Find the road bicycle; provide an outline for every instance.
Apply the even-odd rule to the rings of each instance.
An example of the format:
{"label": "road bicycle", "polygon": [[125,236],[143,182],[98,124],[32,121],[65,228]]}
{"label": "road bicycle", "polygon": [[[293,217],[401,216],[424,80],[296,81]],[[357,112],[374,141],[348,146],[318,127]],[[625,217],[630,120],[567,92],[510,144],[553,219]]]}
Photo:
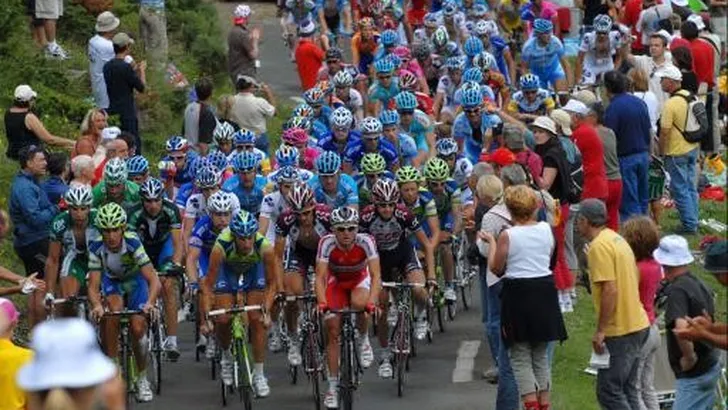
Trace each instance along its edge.
{"label": "road bicycle", "polygon": [[88,299],[86,296],[74,295],[66,298],[58,298],[53,300],[50,306],[50,317],[54,319],[59,317],[63,317],[63,314],[58,315],[58,310],[61,309],[61,304],[64,307],[70,305],[74,313],[74,317],[80,318],[85,320],[89,320],[88,311]]}
{"label": "road bicycle", "polygon": [[452,252],[454,256],[454,274],[453,281],[449,284],[455,287],[460,294],[459,301],[451,301],[446,303],[448,317],[451,321],[454,320],[458,310],[458,302],[462,304],[465,311],[470,309],[472,298],[472,292],[473,282],[479,273],[476,267],[475,269],[468,263],[466,252],[466,247],[460,237],[455,237],[452,242]]}
{"label": "road bicycle", "polygon": [[354,317],[359,314],[363,314],[364,310],[360,310],[348,308],[342,309],[332,309],[327,312],[337,315],[341,318],[341,334],[339,339],[340,349],[339,364],[340,362],[339,375],[339,393],[341,404],[343,410],[353,410],[353,395],[360,382],[360,378],[363,373],[359,358],[358,346],[356,340],[356,328],[354,322]]}

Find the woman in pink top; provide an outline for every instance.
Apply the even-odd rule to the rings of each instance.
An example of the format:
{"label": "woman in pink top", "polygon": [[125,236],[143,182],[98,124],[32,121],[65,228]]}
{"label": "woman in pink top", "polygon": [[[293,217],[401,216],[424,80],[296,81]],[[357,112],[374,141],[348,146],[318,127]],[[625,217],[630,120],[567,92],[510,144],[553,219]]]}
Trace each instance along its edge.
{"label": "woman in pink top", "polygon": [[632,248],[640,275],[639,286],[640,299],[647,314],[650,322],[650,331],[648,337],[643,346],[638,367],[638,374],[641,408],[651,410],[658,410],[659,406],[654,388],[654,364],[657,351],[660,345],[660,336],[658,327],[655,321],[655,315],[654,299],[663,276],[661,266],[652,256],[653,251],[658,247],[660,237],[657,225],[649,217],[636,217],[626,221],[623,226],[622,235]]}

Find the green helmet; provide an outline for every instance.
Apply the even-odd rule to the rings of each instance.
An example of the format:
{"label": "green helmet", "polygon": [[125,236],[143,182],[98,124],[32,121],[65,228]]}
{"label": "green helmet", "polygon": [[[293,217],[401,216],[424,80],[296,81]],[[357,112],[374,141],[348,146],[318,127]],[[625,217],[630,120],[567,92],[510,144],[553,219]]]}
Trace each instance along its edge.
{"label": "green helmet", "polygon": [[443,159],[436,157],[432,157],[434,158],[429,159],[425,165],[424,172],[426,180],[439,181],[444,181],[450,177],[450,169],[447,163]]}
{"label": "green helmet", "polygon": [[396,171],[396,180],[399,185],[411,182],[420,182],[421,176],[419,172],[415,167],[411,166],[403,166]]}
{"label": "green helmet", "polygon": [[127,180],[128,172],[126,163],[123,159],[119,158],[112,158],[105,164],[103,178],[107,185],[121,185]]}
{"label": "green helmet", "polygon": [[384,171],[386,167],[386,163],[384,158],[381,154],[377,153],[368,153],[363,156],[361,161],[360,166],[361,171],[365,174],[375,174],[380,173]]}
{"label": "green helmet", "polygon": [[127,215],[123,208],[119,204],[111,202],[101,207],[96,215],[95,224],[99,229],[116,229],[125,225],[127,221]]}

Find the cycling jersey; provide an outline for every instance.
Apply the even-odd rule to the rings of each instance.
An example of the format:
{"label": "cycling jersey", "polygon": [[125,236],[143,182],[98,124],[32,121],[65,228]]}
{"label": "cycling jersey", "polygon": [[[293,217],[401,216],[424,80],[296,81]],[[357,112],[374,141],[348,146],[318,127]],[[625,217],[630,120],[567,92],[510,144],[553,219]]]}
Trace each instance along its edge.
{"label": "cycling jersey", "polygon": [[457,140],[463,142],[463,151],[466,157],[474,164],[478,162],[486,137],[487,131],[497,125],[501,122],[500,118],[496,115],[483,111],[481,116],[480,127],[475,131],[480,134],[479,138],[475,137],[473,128],[467,116],[464,112],[459,114],[455,119],[453,126],[453,137]]}
{"label": "cycling jersey", "polygon": [[[327,65],[323,65],[319,70],[317,76],[318,81],[328,81],[331,83],[336,73],[331,73]],[[346,71],[355,79],[359,78],[360,72],[353,64],[347,64],[341,63],[341,70]]]}
{"label": "cycling jersey", "polygon": [[330,128],[329,125],[329,119],[333,111],[333,109],[332,108],[325,105],[323,105],[320,110],[318,115],[314,115],[312,118],[315,123],[317,121],[324,125],[327,130]]}
{"label": "cycling jersey", "polygon": [[354,281],[358,281],[364,276],[368,275],[367,267],[369,261],[373,260],[378,258],[377,248],[373,238],[369,234],[357,233],[356,237],[352,246],[349,250],[342,249],[339,245],[334,234],[329,234],[320,239],[318,249],[317,260],[328,263],[329,273],[341,282]]}
{"label": "cycling jersey", "polygon": [[[139,190],[139,185],[127,180],[124,183],[124,189],[121,201],[116,201],[127,213],[135,206],[140,203]],[[93,207],[98,208],[113,201],[107,196],[106,182],[103,180],[92,189],[93,201]]]}
{"label": "cycling jersey", "polygon": [[[203,216],[208,214],[206,202],[206,199],[203,193],[196,193],[191,195],[187,202],[184,213],[184,218],[193,218],[197,220]],[[237,196],[234,195],[229,198],[231,198],[233,214],[236,214],[241,208],[239,201]]]}
{"label": "cycling jersey", "polygon": [[260,175],[255,175],[255,180],[251,188],[245,188],[243,187],[240,175],[235,175],[222,185],[222,189],[227,192],[233,193],[236,197],[239,204],[240,209],[243,209],[257,216],[259,212],[261,203],[264,195],[264,190],[267,182],[266,178]]}
{"label": "cycling jersey", "polygon": [[322,138],[326,136],[329,132],[329,128],[328,124],[318,120],[319,119],[313,119],[312,124],[311,133],[309,137],[308,146],[316,146],[317,142]]}
{"label": "cycling jersey", "polygon": [[449,75],[442,75],[439,80],[436,93],[443,95],[443,101],[441,109],[448,112],[454,113],[455,109],[455,105],[454,96],[455,92],[460,85],[460,83],[456,83],[451,79]]}
{"label": "cycling jersey", "polygon": [[379,37],[379,33],[374,32],[372,38],[368,39],[362,39],[360,31],[354,34],[351,42],[353,51],[356,51],[359,55],[359,62],[358,69],[360,73],[368,73],[370,65],[374,62],[374,54],[378,46]]}
{"label": "cycling jersey", "polygon": [[580,46],[579,51],[585,53],[583,62],[581,84],[588,85],[593,85],[599,75],[614,69],[614,63],[613,59],[621,45],[621,34],[617,31],[609,31],[607,39],[605,43],[598,43],[597,32],[591,32],[584,34]]}
{"label": "cycling jersey", "polygon": [[334,109],[341,107],[343,107],[350,111],[352,114],[356,114],[358,111],[363,109],[363,99],[360,93],[355,89],[350,87],[348,90],[348,99],[345,101],[339,98],[332,94],[331,101],[331,107]]}
{"label": "cycling jersey", "polygon": [[458,187],[464,188],[471,173],[473,168],[473,164],[465,155],[459,154],[456,158],[455,164],[452,173],[452,178],[455,182]]}
{"label": "cycling jersey", "polygon": [[126,280],[140,274],[141,269],[152,262],[149,258],[140,239],[136,233],[129,231],[124,231],[123,236],[121,249],[117,252],[113,252],[108,249],[100,237],[88,243],[89,257],[88,267],[89,271],[101,271],[104,275],[114,280]]}
{"label": "cycling jersey", "polygon": [[345,206],[358,205],[359,201],[357,185],[355,181],[350,175],[344,174],[339,174],[339,178],[335,193],[332,195],[324,191],[323,187],[320,182],[318,175],[313,177],[308,183],[313,190],[316,202],[321,204],[325,204],[333,208],[336,208]]}
{"label": "cycling jersey", "polygon": [[387,220],[382,219],[376,211],[375,205],[370,205],[363,210],[360,215],[360,228],[362,232],[372,235],[379,251],[388,251],[396,249],[400,243],[406,240],[410,233],[415,232],[421,228],[420,222],[410,210],[402,204],[398,202],[391,218]]}
{"label": "cycling jersey", "polygon": [[176,193],[175,200],[175,205],[183,211],[185,210],[187,202],[191,195],[201,192],[197,188],[193,182],[189,182],[180,186]]}
{"label": "cycling jersey", "polygon": [[564,56],[565,52],[563,45],[559,39],[552,35],[549,43],[545,46],[541,46],[538,41],[537,37],[532,37],[527,40],[523,47],[521,58],[523,62],[527,64],[529,70],[539,77],[542,88],[548,88],[548,85],[555,83],[555,81],[565,78],[564,68],[561,65],[560,59]]}
{"label": "cycling jersey", "polygon": [[93,224],[96,216],[96,210],[92,209],[89,214],[88,219],[88,224],[84,233],[85,242],[77,242],[73,230],[73,221],[68,210],[59,214],[52,220],[49,238],[50,242],[59,242],[62,247],[61,259],[59,269],[59,277],[73,276],[83,287],[85,283],[87,271],[88,261],[87,249],[90,242],[101,238],[100,234]]}
{"label": "cycling jersey", "polygon": [[[397,150],[392,143],[382,137],[378,137],[378,146],[373,152],[378,152],[384,158],[388,168],[390,169],[394,166],[398,165],[399,161]],[[351,143],[348,145],[343,158],[345,162],[352,164],[353,168],[358,170],[359,165],[361,160],[367,152],[365,149],[365,144],[363,140],[359,140]]]}
{"label": "cycling jersey", "polygon": [[509,68],[505,59],[504,54],[505,52],[510,50],[508,44],[502,37],[495,35],[491,35],[489,38],[489,47],[486,48],[486,51],[490,52],[494,57],[496,61],[497,68],[500,73],[504,75],[506,83],[510,85],[510,77]]}
{"label": "cycling jersey", "polygon": [[445,184],[444,191],[441,195],[432,194],[435,202],[438,216],[440,220],[440,230],[452,232],[454,227],[454,220],[452,212],[455,206],[459,205],[461,201],[461,191],[460,189],[453,179],[448,179]]}
{"label": "cycling jersey", "polygon": [[429,116],[419,109],[415,109],[414,113],[414,117],[410,125],[407,127],[400,123],[400,129],[405,133],[413,137],[419,151],[429,152],[430,148],[427,141],[427,134],[431,133],[433,128],[432,120]]}
{"label": "cycling jersey", "polygon": [[377,101],[381,102],[382,106],[386,107],[391,99],[393,99],[400,91],[397,77],[392,77],[389,87],[384,87],[378,80],[373,83],[370,87],[368,93],[370,102],[373,103]]}
{"label": "cycling jersey", "polygon": [[[175,186],[180,186],[185,183],[193,181],[195,176],[194,173],[195,171],[193,167],[195,160],[199,155],[196,151],[190,150],[186,152],[186,158],[185,165],[182,170],[178,169],[176,170],[174,178]],[[172,162],[172,158],[167,155],[162,158],[162,161],[168,161]]]}
{"label": "cycling jersey", "polygon": [[297,25],[306,20],[317,21],[317,17],[316,2],[313,0],[285,0],[285,8],[289,11],[287,23]]}
{"label": "cycling jersey", "polygon": [[261,233],[256,233],[253,248],[249,254],[243,254],[238,252],[235,241],[235,236],[228,227],[219,234],[213,248],[222,250],[225,259],[223,269],[219,272],[215,287],[216,292],[228,293],[232,293],[240,291],[247,292],[253,290],[261,290],[265,289],[265,276],[263,268],[263,260],[262,255],[265,250],[271,247],[270,243]]}
{"label": "cycling jersey", "polygon": [[489,86],[493,92],[493,94],[497,96],[509,83],[510,85],[510,79],[501,73],[491,70],[488,74],[488,80],[485,82],[487,86]]}
{"label": "cycling jersey", "polygon": [[275,240],[275,225],[279,216],[288,206],[287,201],[280,191],[274,191],[265,196],[262,202],[260,210],[260,217],[265,217],[270,221],[265,236],[269,241],[274,242]]}
{"label": "cycling jersey", "polygon": [[316,204],[314,211],[314,222],[310,236],[303,237],[299,224],[298,217],[295,212],[290,209],[286,209],[281,213],[276,222],[276,236],[279,237],[289,238],[289,243],[294,249],[299,248],[315,252],[317,248],[320,238],[331,231],[331,224],[330,220],[332,208],[323,204]]}
{"label": "cycling jersey", "polygon": [[415,140],[407,134],[401,132],[398,133],[396,143],[391,141],[389,142],[396,147],[395,148],[398,154],[399,162],[401,165],[412,165],[412,160],[419,154]]}
{"label": "cycling jersey", "polygon": [[542,89],[538,89],[535,98],[532,103],[528,101],[522,91],[519,91],[513,94],[512,98],[508,106],[508,111],[514,113],[524,113],[536,115],[547,115],[548,112],[555,107],[555,103],[548,90]]}
{"label": "cycling jersey", "polygon": [[[350,4],[348,0],[316,0],[316,7],[318,11],[323,11],[326,17],[334,17],[339,15],[338,11],[350,7]],[[338,31],[339,27],[329,27],[330,30],[334,32]]]}
{"label": "cycling jersey", "polygon": [[[428,237],[432,236],[431,228],[427,220],[429,218],[438,216],[436,203],[432,194],[427,189],[420,187],[418,191],[418,197],[414,203],[408,203],[404,200],[400,201],[415,215],[424,231]],[[413,240],[413,244],[417,241]]]}
{"label": "cycling jersey", "polygon": [[198,277],[202,278],[206,276],[209,264],[210,254],[219,233],[214,231],[214,225],[210,216],[209,215],[205,215],[198,220],[192,230],[189,242],[189,246],[199,249],[200,251],[197,263],[198,265]]}
{"label": "cycling jersey", "polygon": [[131,211],[128,221],[128,230],[136,232],[141,239],[147,253],[155,266],[156,269],[162,269],[165,263],[170,261],[174,252],[172,241],[171,231],[181,229],[181,218],[179,210],[171,201],[164,199],[162,202],[162,208],[159,214],[153,218],[147,214],[142,204],[139,205]]}
{"label": "cycling jersey", "polygon": [[361,133],[357,130],[351,130],[348,134],[345,144],[337,144],[333,132],[329,132],[322,138],[318,140],[317,146],[323,151],[331,151],[335,152],[341,156],[345,154],[347,147],[351,144],[361,139]]}

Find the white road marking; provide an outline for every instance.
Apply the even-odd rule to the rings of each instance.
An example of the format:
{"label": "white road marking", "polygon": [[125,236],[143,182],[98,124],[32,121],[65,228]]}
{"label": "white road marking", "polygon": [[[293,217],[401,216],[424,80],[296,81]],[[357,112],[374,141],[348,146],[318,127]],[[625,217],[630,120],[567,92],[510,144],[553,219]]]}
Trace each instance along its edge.
{"label": "white road marking", "polygon": [[481,342],[480,340],[461,341],[458,351],[455,368],[452,373],[452,383],[458,383],[469,382],[473,380],[473,371],[475,362]]}

